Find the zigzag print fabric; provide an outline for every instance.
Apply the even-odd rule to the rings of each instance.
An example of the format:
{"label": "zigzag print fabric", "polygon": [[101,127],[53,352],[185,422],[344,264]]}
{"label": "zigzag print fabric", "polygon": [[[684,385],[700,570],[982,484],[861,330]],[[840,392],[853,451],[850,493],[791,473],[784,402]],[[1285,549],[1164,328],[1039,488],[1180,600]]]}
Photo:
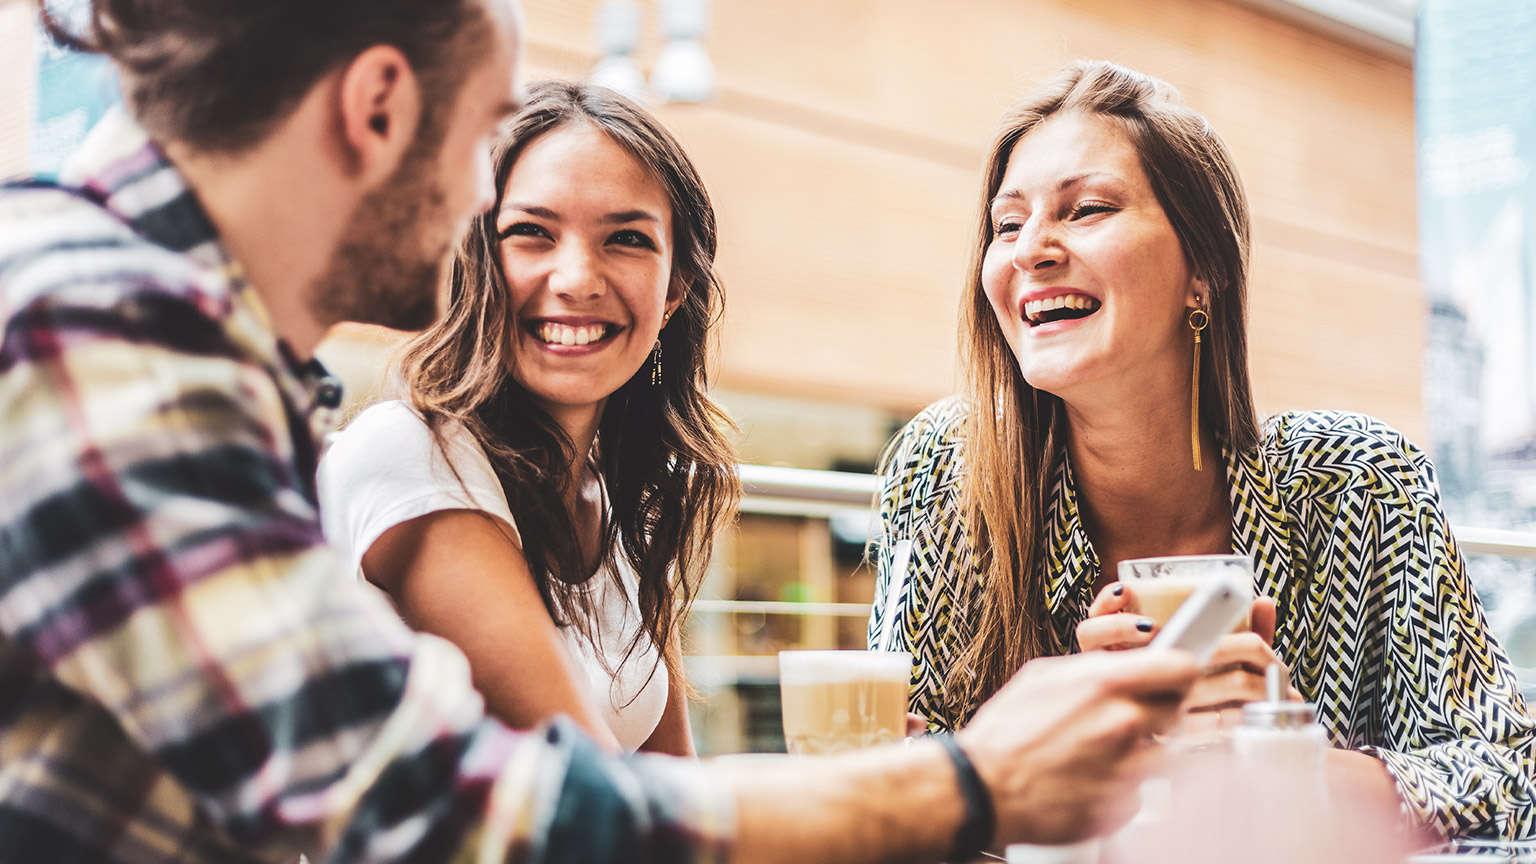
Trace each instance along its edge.
{"label": "zigzag print fabric", "polygon": [[[1536,838],[1536,729],[1503,650],[1491,634],[1440,505],[1433,467],[1425,454],[1393,429],[1367,416],[1342,412],[1291,412],[1271,418],[1255,451],[1224,454],[1233,515],[1232,550],[1255,559],[1257,592],[1278,601],[1275,651],[1290,668],[1294,686],[1313,703],[1334,745],[1378,756],[1396,780],[1410,818],[1447,836]],[[944,682],[955,656],[975,625],[983,578],[962,510],[964,406],[949,398],[919,414],[900,434],[882,482],[880,526],[872,548],[878,571],[870,634],[880,633],[891,576],[891,547],[902,538],[913,542],[906,580],[895,609],[898,649],[913,653],[912,710],[928,718],[931,729],[944,729]],[[1057,653],[1076,652],[1075,629],[1090,605],[1100,564],[1081,522],[1070,466],[1062,456],[1045,518],[1046,601]]]}

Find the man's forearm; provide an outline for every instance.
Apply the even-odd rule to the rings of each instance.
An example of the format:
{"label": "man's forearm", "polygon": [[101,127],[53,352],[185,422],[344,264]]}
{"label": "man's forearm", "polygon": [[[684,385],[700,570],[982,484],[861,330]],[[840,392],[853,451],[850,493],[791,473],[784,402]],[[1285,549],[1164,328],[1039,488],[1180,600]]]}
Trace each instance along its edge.
{"label": "man's forearm", "polygon": [[950,851],[965,813],[952,762],[938,742],[916,740],[909,744],[889,746],[832,757],[785,758],[775,763],[761,760],[719,766],[737,796],[737,832],[733,861],[743,864],[778,862],[849,864],[906,861],[940,861]]}

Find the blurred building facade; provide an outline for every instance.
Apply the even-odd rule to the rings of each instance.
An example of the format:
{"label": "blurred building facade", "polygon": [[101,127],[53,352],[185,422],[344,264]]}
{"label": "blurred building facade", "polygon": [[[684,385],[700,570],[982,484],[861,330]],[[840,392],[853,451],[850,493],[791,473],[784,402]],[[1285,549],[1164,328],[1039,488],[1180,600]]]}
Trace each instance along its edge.
{"label": "blurred building facade", "polygon": [[[1417,265],[1412,62],[1408,51],[1291,14],[1282,0],[836,0],[714,0],[706,43],[717,76],[719,95],[707,105],[653,105],[695,159],[720,214],[720,265],[728,297],[717,362],[718,396],[741,425],[744,462],[868,472],[889,435],[925,404],[957,390],[957,315],[978,214],[981,164],[995,124],[1010,103],[1065,63],[1078,58],[1110,59],[1174,83],[1227,141],[1245,181],[1255,219],[1249,341],[1260,411],[1332,407],[1371,413],[1420,440],[1428,433],[1421,384],[1427,310]],[[839,516],[747,513],[723,542],[705,600],[829,604],[827,615],[718,611],[695,614],[691,634],[695,678],[707,696],[696,718],[704,752],[771,749],[778,743],[772,655],[783,647],[863,646],[861,604],[869,602],[873,580],[859,558],[864,521],[856,510]],[[585,76],[601,58],[594,32],[601,0],[525,0],[525,68],[530,78]],[[0,175],[25,169],[26,86],[32,72],[29,3],[0,0],[0,69],[7,99],[0,111]],[[321,351],[347,381],[353,405],[377,394],[393,333],[344,326]],[[648,73],[660,48],[658,0],[640,0],[642,32],[633,56]]]}
{"label": "blurred building facade", "polygon": [[[1416,270],[1412,62],[1406,51],[1376,50],[1273,13],[1279,0],[972,0],[941,4],[920,0],[779,0],[773,3],[715,0],[707,40],[721,90],[713,104],[654,106],[692,153],[713,195],[721,220],[720,266],[729,292],[716,380],[728,394],[866,409],[899,419],[956,388],[956,315],[976,217],[980,162],[996,122],[1010,102],[1067,61],[1088,56],[1114,60],[1173,82],[1228,141],[1246,183],[1255,217],[1251,337],[1256,393],[1262,412],[1329,406],[1371,412],[1419,439],[1427,432],[1419,378],[1427,310]],[[529,77],[585,75],[600,58],[593,32],[601,0],[524,0]],[[24,172],[34,70],[30,1],[0,0],[0,175]],[[829,414],[803,424],[804,456],[783,454],[776,423],[763,442],[772,459],[823,468],[846,455],[815,445],[840,423]],[[342,365],[377,352],[388,336],[347,329],[327,346]],[[656,0],[641,0],[643,30],[636,56],[646,68],[659,47]]]}

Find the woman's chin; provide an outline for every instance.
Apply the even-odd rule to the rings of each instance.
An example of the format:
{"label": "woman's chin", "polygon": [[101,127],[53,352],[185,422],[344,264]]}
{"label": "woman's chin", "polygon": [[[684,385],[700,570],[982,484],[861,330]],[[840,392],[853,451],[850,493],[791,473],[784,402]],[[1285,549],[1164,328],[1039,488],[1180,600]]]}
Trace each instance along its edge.
{"label": "woman's chin", "polygon": [[1065,398],[1071,391],[1074,385],[1082,379],[1079,370],[1054,366],[1028,365],[1021,364],[1021,374],[1027,384],[1036,390]]}

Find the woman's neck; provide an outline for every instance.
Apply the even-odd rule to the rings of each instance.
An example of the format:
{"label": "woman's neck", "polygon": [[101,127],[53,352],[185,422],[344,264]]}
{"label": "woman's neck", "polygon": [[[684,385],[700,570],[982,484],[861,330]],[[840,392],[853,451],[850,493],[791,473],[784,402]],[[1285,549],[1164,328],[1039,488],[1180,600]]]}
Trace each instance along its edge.
{"label": "woman's neck", "polygon": [[1163,555],[1224,553],[1230,550],[1230,511],[1224,459],[1211,431],[1202,424],[1200,445],[1203,471],[1194,470],[1188,402],[1177,398],[1127,400],[1109,410],[1085,411],[1067,407],[1068,445],[1084,526],[1101,562],[1100,585],[1114,580],[1118,560]]}
{"label": "woman's neck", "polygon": [[571,457],[564,486],[563,500],[577,535],[577,540],[587,562],[595,562],[599,556],[599,544],[603,520],[603,491],[600,479],[591,467],[591,455],[603,413],[604,404],[576,408],[546,407],[550,415],[561,428],[572,446]]}
{"label": "woman's neck", "polygon": [[588,479],[588,465],[603,413],[604,403],[574,407],[546,405],[542,406],[563,432],[571,446],[571,461],[567,467],[564,500],[573,516],[577,514],[578,503],[582,497],[582,490]]}

